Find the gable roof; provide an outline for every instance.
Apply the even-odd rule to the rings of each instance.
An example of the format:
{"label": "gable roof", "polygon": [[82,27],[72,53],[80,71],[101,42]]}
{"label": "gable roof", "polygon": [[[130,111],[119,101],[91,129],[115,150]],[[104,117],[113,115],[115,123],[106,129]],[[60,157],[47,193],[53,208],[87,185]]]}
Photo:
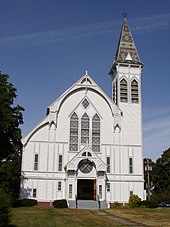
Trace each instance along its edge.
{"label": "gable roof", "polygon": [[94,81],[88,74],[86,70],[86,72],[84,76],[83,76],[75,83],[68,89],[57,99],[48,107],[48,109],[46,117],[31,130],[22,140],[23,145],[26,145],[32,136],[41,128],[48,125],[50,126],[53,123],[57,128],[57,119],[56,114],[58,117],[61,107],[67,98],[74,93],[79,91],[84,89],[85,93],[89,90],[94,92],[101,96],[106,102],[108,105],[110,109],[112,116],[114,116],[115,115],[115,126],[119,121],[119,117],[116,116],[115,112],[116,113],[120,113],[118,115],[120,116],[122,111],[120,109],[116,104],[112,102],[112,101],[105,93]]}
{"label": "gable roof", "polygon": [[[88,159],[93,162],[95,163],[96,171],[106,171],[106,167],[107,167],[106,163],[100,158],[98,154],[97,154],[91,149],[89,145],[84,146],[76,155],[75,153],[75,156],[65,165],[65,169],[66,171],[71,170],[77,170],[79,162],[84,159]],[[84,151],[85,152],[92,154],[89,156],[85,156],[87,157],[83,156]]]}
{"label": "gable roof", "polygon": [[89,90],[93,91],[99,94],[107,103],[110,109],[113,116],[114,116],[114,110],[118,108],[120,112],[122,112],[121,111],[117,105],[112,102],[112,101],[106,94],[96,83],[88,74],[86,70],[86,72],[84,76],[83,76],[67,90],[56,100],[48,107],[50,111],[47,112],[52,112],[57,110],[58,114],[59,113],[62,105],[67,98],[73,93],[78,91],[83,90],[86,92]]}

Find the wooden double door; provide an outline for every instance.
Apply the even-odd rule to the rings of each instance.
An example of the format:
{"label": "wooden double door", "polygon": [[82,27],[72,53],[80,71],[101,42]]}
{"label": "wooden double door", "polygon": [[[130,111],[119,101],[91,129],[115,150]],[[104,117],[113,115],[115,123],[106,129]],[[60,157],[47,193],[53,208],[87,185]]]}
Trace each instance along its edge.
{"label": "wooden double door", "polygon": [[96,180],[94,179],[95,180],[83,179],[78,179],[77,182],[77,199],[80,200],[96,200]]}

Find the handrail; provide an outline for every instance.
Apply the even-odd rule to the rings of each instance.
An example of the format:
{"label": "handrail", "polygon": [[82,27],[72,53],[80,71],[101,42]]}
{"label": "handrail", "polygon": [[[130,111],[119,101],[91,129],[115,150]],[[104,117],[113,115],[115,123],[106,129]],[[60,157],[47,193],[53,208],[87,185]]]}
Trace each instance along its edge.
{"label": "handrail", "polygon": [[76,206],[76,210],[78,207],[78,202],[77,195],[75,195]]}
{"label": "handrail", "polygon": [[98,194],[97,197],[97,198],[99,209],[101,208],[100,199]]}

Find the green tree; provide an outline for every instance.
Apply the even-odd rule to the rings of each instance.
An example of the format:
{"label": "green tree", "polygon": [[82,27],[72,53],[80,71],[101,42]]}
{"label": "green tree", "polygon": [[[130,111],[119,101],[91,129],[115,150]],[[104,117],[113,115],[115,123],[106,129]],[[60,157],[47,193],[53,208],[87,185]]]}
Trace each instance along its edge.
{"label": "green tree", "polygon": [[4,190],[0,189],[0,227],[3,226],[7,226],[9,224],[10,220],[10,210],[9,212],[10,202],[8,196],[5,192]]}
{"label": "green tree", "polygon": [[21,130],[18,126],[23,123],[23,118],[22,111],[24,111],[24,108],[18,105],[14,107],[14,102],[17,95],[17,90],[12,84],[8,82],[9,76],[5,74],[0,74],[0,187],[2,187],[13,197],[17,197],[19,190],[19,179],[20,173],[21,153],[22,149],[21,136]]}
{"label": "green tree", "polygon": [[145,157],[143,161],[144,167],[144,188],[146,191],[147,195],[147,199],[150,200],[150,197],[152,193],[151,192],[151,188],[153,188],[153,172],[152,170],[155,163],[150,159],[146,158]]}
{"label": "green tree", "polygon": [[154,189],[154,193],[159,196],[159,200],[169,200],[170,202],[170,148],[168,148],[168,149],[164,151],[160,158],[158,159],[153,167],[153,182],[155,187]]}

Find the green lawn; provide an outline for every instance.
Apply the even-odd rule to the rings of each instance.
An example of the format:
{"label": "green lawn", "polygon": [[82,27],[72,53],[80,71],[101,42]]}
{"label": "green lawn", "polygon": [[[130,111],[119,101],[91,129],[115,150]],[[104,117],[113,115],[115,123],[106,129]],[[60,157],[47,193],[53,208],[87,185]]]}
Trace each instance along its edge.
{"label": "green lawn", "polygon": [[37,227],[54,227],[67,226],[72,227],[97,226],[103,226],[107,227],[110,226],[114,226],[117,224],[113,222],[104,218],[104,217],[98,215],[97,216],[95,211],[90,210],[68,209],[58,209],[48,206],[37,206],[33,207],[13,208],[11,211],[11,224],[17,226],[28,227],[26,226]]}
{"label": "green lawn", "polygon": [[170,226],[170,208],[136,208],[130,209],[109,209],[104,211],[108,213],[111,215],[116,215],[116,216],[124,218],[128,220],[134,221],[139,223],[144,224],[148,226],[160,226],[158,227],[166,226],[164,227]]}
{"label": "green lawn", "polygon": [[11,227],[19,226],[26,227],[51,227],[55,226],[60,227],[60,226],[79,227],[83,227],[87,226],[98,227],[104,226],[105,227],[117,226],[121,224],[112,221],[108,219],[107,220],[107,216],[112,216],[112,215],[124,218],[128,220],[133,221],[150,226],[170,226],[170,208],[161,208],[151,209],[147,208],[127,209],[112,209],[102,210],[102,216],[99,211],[94,210],[68,209],[58,209],[48,206],[37,206],[33,207],[11,208]]}

